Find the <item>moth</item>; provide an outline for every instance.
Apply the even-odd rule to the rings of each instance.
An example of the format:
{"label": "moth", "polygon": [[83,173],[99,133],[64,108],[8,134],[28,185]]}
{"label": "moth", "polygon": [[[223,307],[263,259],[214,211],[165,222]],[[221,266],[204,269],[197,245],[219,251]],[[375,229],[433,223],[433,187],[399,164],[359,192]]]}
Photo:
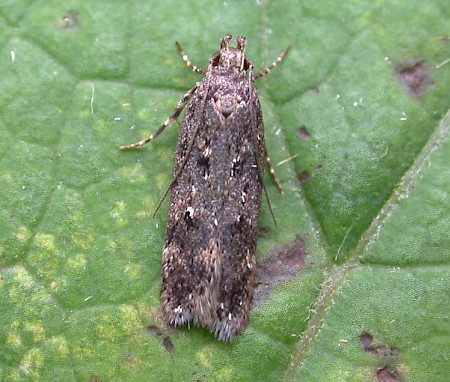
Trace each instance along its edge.
{"label": "moth", "polygon": [[283,59],[289,47],[285,48],[271,65],[255,74],[253,64],[245,53],[246,37],[237,37],[235,47],[229,46],[233,36],[226,35],[221,38],[220,49],[210,57],[207,71],[192,64],[180,45],[175,43],[183,59],[192,70],[203,75],[203,79],[195,84],[180,100],[171,114],[157,131],[145,139],[119,148],[128,149],[142,146],[156,138],[187,107],[182,121],[173,163],[173,178],[168,190],[171,194],[169,213],[162,259],[162,277],[161,298],[163,315],[168,323],[175,326],[183,325],[191,322],[206,328],[221,340],[228,341],[245,328],[249,319],[250,305],[252,301],[256,266],[255,258],[258,221],[262,195],[265,190],[263,181],[265,161],[275,175],[266,154],[263,120],[260,103],[254,85],[254,80],[265,75]]}

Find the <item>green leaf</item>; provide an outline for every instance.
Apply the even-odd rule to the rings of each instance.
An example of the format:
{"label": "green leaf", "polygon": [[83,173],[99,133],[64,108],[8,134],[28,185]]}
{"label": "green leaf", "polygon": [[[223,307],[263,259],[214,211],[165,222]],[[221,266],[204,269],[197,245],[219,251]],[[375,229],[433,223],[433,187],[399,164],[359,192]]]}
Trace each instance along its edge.
{"label": "green leaf", "polygon": [[[449,306],[450,300],[450,231],[449,198],[450,185],[448,3],[443,0],[424,2],[282,2],[121,2],[72,0],[68,2],[48,1],[2,1],[0,10],[0,380],[127,381],[234,380],[367,381],[379,380],[446,381],[450,356]],[[154,142],[138,150],[121,152],[117,146],[137,141],[155,131],[174,108],[178,99],[201,77],[187,69],[173,45],[178,40],[195,64],[204,68],[225,33],[248,37],[247,53],[258,70],[270,64],[288,43],[292,46],[285,60],[256,84],[263,109],[268,149],[285,191],[281,196],[268,175],[266,185],[278,225],[274,226],[267,204],[263,201],[258,257],[259,282],[248,328],[231,343],[221,343],[203,328],[165,328],[159,312],[160,264],[168,206],[166,200],[153,220],[152,214],[169,185],[177,131],[176,123]]]}

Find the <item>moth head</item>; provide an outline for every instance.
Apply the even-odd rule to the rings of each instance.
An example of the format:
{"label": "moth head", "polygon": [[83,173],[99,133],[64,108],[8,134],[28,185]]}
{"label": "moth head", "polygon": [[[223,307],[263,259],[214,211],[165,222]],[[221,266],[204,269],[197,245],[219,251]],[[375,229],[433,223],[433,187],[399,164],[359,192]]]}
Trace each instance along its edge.
{"label": "moth head", "polygon": [[236,39],[236,47],[231,47],[230,43],[232,39],[232,35],[228,34],[221,38],[220,50],[213,55],[210,60],[210,64],[212,67],[225,68],[235,68],[241,71],[246,71],[253,66],[252,65],[245,55],[246,38],[242,36],[238,36]]}

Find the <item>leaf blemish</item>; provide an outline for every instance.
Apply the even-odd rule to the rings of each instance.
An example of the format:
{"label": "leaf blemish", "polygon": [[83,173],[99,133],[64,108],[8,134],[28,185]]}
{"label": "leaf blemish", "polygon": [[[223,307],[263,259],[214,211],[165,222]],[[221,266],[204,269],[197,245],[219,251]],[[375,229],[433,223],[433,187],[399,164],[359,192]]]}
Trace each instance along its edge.
{"label": "leaf blemish", "polygon": [[400,67],[396,69],[396,74],[406,91],[413,96],[418,97],[425,93],[429,89],[433,83],[430,78],[428,69],[426,63],[423,61],[418,61],[411,64]]}
{"label": "leaf blemish", "polygon": [[309,139],[310,135],[310,134],[306,126],[304,125],[300,126],[300,127],[298,131],[298,134],[300,138],[305,140]]}
{"label": "leaf blemish", "polygon": [[297,237],[291,246],[277,251],[277,252],[266,258],[257,266],[256,285],[254,300],[254,304],[257,305],[261,303],[269,297],[270,289],[286,282],[297,274],[303,267],[305,262],[305,258],[307,254],[306,246],[302,238]]}
{"label": "leaf blemish", "polygon": [[62,28],[63,28],[68,31],[72,31],[78,28],[79,26],[79,13],[75,11],[70,11],[65,15],[60,18],[59,22]]}

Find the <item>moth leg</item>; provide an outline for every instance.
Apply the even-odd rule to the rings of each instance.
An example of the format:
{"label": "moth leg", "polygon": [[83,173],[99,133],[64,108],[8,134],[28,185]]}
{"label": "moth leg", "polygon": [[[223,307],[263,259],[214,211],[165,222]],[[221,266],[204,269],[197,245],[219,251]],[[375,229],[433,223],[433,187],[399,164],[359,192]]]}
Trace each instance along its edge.
{"label": "moth leg", "polygon": [[200,83],[196,83],[194,87],[193,87],[187,92],[184,95],[178,102],[176,107],[165,121],[156,132],[152,134],[146,138],[135,143],[126,145],[119,146],[120,150],[130,149],[140,147],[155,139],[159,135],[164,131],[167,126],[175,120],[176,120],[197,88]]}
{"label": "moth leg", "polygon": [[206,71],[202,68],[198,67],[192,63],[189,59],[187,55],[181,46],[178,42],[175,42],[176,46],[183,60],[187,65],[189,67],[195,72],[201,74],[205,75],[206,73]]}
{"label": "moth leg", "polygon": [[265,159],[266,161],[266,163],[269,169],[269,171],[278,189],[281,193],[282,194],[284,193],[280,182],[277,176],[276,175],[274,167],[272,166],[270,157],[267,155]]}
{"label": "moth leg", "polygon": [[[264,193],[267,201],[270,213],[275,226],[277,226],[276,220],[273,211],[269,197],[268,193],[263,180],[263,173],[258,167],[258,176],[263,188]],[[271,164],[270,158],[266,154],[266,164],[268,165],[270,174],[271,174],[274,181],[277,187],[283,195],[283,191],[280,183],[276,175],[275,176],[275,171]]]}
{"label": "moth leg", "polygon": [[162,204],[162,203],[175,183],[184,167],[188,158],[188,156],[193,146],[198,130],[198,125],[197,125],[193,132],[192,137],[192,139],[190,140],[188,148],[187,148],[185,157],[180,161],[179,166],[177,170],[174,174],[171,182],[157,206],[154,213],[153,212],[153,217],[156,217],[155,216]]}
{"label": "moth leg", "polygon": [[[158,204],[154,213],[153,217],[155,216],[165,198],[177,180],[187,161],[190,153],[194,144],[197,133],[199,129],[199,124],[197,123],[192,133],[192,137],[185,152],[184,157],[182,152],[180,155],[180,159],[178,163],[178,167],[176,171],[174,170],[173,178],[169,186],[166,190],[162,198]],[[202,99],[199,110],[204,110],[206,99],[206,95],[208,94],[209,82],[205,87],[205,94]],[[197,82],[195,89],[199,84]]]}
{"label": "moth leg", "polygon": [[289,45],[284,48],[284,49],[278,56],[274,62],[272,64],[258,72],[254,77],[256,79],[262,77],[270,72],[277,64],[281,62],[290,48],[290,45]]}

